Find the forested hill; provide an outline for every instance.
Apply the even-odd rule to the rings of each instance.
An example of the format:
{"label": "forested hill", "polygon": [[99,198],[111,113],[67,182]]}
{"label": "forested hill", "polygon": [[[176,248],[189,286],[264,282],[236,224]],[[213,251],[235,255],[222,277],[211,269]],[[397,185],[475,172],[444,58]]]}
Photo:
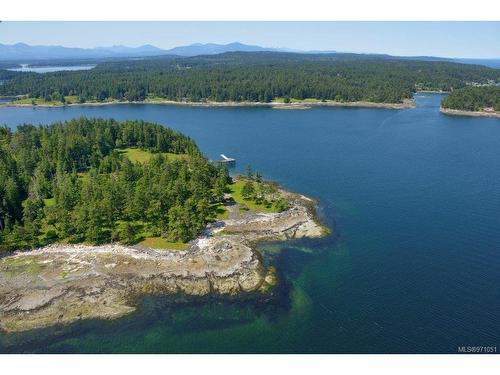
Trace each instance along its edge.
{"label": "forested hill", "polygon": [[[57,123],[47,126],[21,125],[13,133],[7,128],[0,128],[0,250],[33,247],[57,241],[98,243],[115,241],[133,243],[142,236],[161,236],[170,241],[184,242],[196,236],[206,225],[212,204],[221,200],[229,177],[226,169],[215,167],[205,159],[191,139],[177,132],[159,125],[136,121],[118,122],[111,120],[79,118],[65,123]],[[136,162],[127,155],[131,152],[141,152],[151,156],[149,162]]]}
{"label": "forested hill", "polygon": [[442,103],[442,107],[445,108],[469,111],[481,111],[487,108],[493,108],[493,110],[500,112],[500,86],[487,86],[485,87],[468,87],[457,90],[455,90],[444,99]]}
{"label": "forested hill", "polygon": [[448,90],[464,87],[469,83],[492,83],[500,80],[500,70],[477,65],[470,65],[439,61],[417,61],[375,57],[371,55],[341,54],[304,54],[265,52],[236,52],[216,55],[185,58],[179,57],[167,57],[102,63],[92,70],[41,74],[31,73],[16,73],[0,71],[0,95],[28,95],[33,98],[64,101],[66,96],[70,96],[81,102],[117,100],[140,101],[159,98],[178,101],[235,101],[270,102],[277,98],[286,98],[346,101],[361,101],[398,103],[411,96],[417,89]]}

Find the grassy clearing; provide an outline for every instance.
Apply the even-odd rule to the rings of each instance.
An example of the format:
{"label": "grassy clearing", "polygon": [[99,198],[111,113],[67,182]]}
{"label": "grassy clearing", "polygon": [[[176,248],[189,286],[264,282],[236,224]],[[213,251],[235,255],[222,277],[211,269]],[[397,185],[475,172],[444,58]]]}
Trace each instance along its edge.
{"label": "grassy clearing", "polygon": [[63,105],[63,103],[59,101],[48,101],[42,98],[21,98],[23,99],[18,99],[13,102],[17,104],[36,105],[53,105],[55,106],[60,105],[58,106]]}
{"label": "grassy clearing", "polygon": [[[161,237],[155,236],[148,230],[145,222],[141,221],[134,221],[130,223],[136,228],[135,239],[131,244],[136,244],[141,245],[148,248],[157,249],[184,250],[188,249],[188,244],[180,242],[172,242],[165,239]],[[123,229],[126,224],[126,221],[117,221],[117,227],[118,231],[124,230]]]}
{"label": "grassy clearing", "polygon": [[224,207],[220,208],[217,208],[217,218],[220,219],[229,219],[229,211]]}
{"label": "grassy clearing", "polygon": [[[311,98],[301,99],[293,98],[289,98],[289,103],[314,103],[320,101],[317,99]],[[274,103],[285,103],[285,98],[283,97],[278,97],[273,100]]]}
{"label": "grassy clearing", "polygon": [[188,244],[180,242],[170,242],[165,239],[161,237],[147,237],[142,241],[138,244],[146,247],[156,249],[180,250],[186,250],[189,246]]}
{"label": "grassy clearing", "polygon": [[187,154],[182,154],[166,153],[162,153],[163,155],[167,157],[167,159],[171,161],[174,160],[189,160],[190,158],[191,157]]}
{"label": "grassy clearing", "polygon": [[168,99],[156,96],[148,96],[145,101],[148,102],[163,102],[167,100]]}
{"label": "grassy clearing", "polygon": [[142,163],[148,162],[151,159],[152,155],[150,152],[135,148],[128,148],[118,151],[124,156],[128,158],[133,162],[137,162]]}
{"label": "grassy clearing", "polygon": [[79,99],[78,96],[74,95],[72,96],[65,96],[65,100],[67,104],[78,103],[79,103]]}
{"label": "grassy clearing", "polygon": [[[118,151],[122,154],[127,157],[133,162],[145,163],[149,161],[153,157],[154,153],[144,150],[137,148],[126,148]],[[168,160],[188,160],[190,155],[184,154],[162,153],[162,155],[166,156]]]}
{"label": "grassy clearing", "polygon": [[[242,194],[242,190],[246,180],[238,180],[229,186],[230,193],[235,202],[240,205],[240,214],[246,211],[244,207],[256,212],[268,212],[266,213],[279,212],[276,208],[274,203],[265,204],[261,203],[256,203],[255,200],[249,199],[245,199]],[[254,185],[257,186],[256,182]]]}
{"label": "grassy clearing", "polygon": [[70,96],[65,96],[65,104],[61,101],[57,100],[52,100],[48,101],[43,98],[21,98],[14,101],[14,103],[19,104],[33,105],[56,106],[62,106],[66,104],[71,104],[80,102],[79,101],[78,96],[74,95]]}
{"label": "grassy clearing", "polygon": [[46,207],[50,207],[54,206],[56,202],[55,203],[55,198],[46,198],[48,199],[43,199],[44,203],[44,204]]}

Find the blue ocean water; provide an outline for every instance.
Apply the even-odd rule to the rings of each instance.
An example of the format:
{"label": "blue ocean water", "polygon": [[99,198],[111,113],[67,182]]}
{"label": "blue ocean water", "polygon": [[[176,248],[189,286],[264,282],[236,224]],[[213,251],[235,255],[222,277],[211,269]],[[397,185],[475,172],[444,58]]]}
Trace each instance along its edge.
{"label": "blue ocean water", "polygon": [[0,107],[0,122],[12,127],[22,123],[47,123],[83,116],[147,120],[170,126],[191,136],[210,159],[218,159],[221,152],[237,159],[236,174],[250,164],[268,179],[276,181],[288,188],[318,199],[320,216],[333,230],[333,235],[321,240],[304,240],[261,245],[267,260],[278,267],[281,284],[270,300],[190,299],[175,303],[167,297],[145,297],[136,313],[115,321],[92,321],[12,335],[0,335],[0,352],[214,353],[456,353],[459,346],[500,346],[500,338],[500,123],[499,119],[455,117],[439,114],[441,94],[416,94],[417,108],[404,110],[349,108],[316,108],[308,110],[276,110],[268,108],[215,108],[132,104],[54,108],[28,108]]}

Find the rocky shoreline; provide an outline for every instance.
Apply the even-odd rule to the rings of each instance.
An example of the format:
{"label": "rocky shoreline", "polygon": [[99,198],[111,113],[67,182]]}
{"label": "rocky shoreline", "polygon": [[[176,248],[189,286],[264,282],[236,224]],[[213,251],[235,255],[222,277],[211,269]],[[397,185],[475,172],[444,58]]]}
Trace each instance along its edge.
{"label": "rocky shoreline", "polygon": [[200,102],[190,102],[166,100],[123,101],[97,102],[74,103],[66,104],[18,104],[14,102],[0,102],[0,106],[21,107],[34,107],[49,108],[69,106],[100,106],[122,104],[145,104],[168,105],[207,107],[268,107],[276,109],[309,109],[315,107],[351,107],[372,108],[395,109],[402,109],[415,108],[416,106],[414,99],[406,99],[401,103],[388,103],[363,101],[351,102],[341,102],[329,100],[325,101],[306,101],[289,103],[275,102],[250,102],[246,101],[238,102],[216,102],[212,101]]}
{"label": "rocky shoreline", "polygon": [[135,310],[138,297],[143,295],[160,294],[181,294],[199,296],[211,294],[224,295],[238,295],[244,293],[264,293],[277,283],[274,267],[264,267],[261,255],[255,249],[255,243],[265,240],[284,240],[307,237],[320,237],[329,232],[317,220],[313,200],[301,195],[280,190],[290,202],[290,208],[280,213],[259,213],[250,211],[239,215],[232,206],[229,219],[219,220],[208,225],[204,234],[192,242],[187,250],[157,250],[113,244],[93,246],[81,245],[54,245],[30,251],[21,251],[0,259],[0,329],[7,332],[22,331],[59,324],[67,324],[84,319],[111,319],[120,317]]}
{"label": "rocky shoreline", "polygon": [[500,112],[494,111],[471,111],[459,110],[440,107],[440,112],[446,115],[459,116],[480,117],[500,118]]}

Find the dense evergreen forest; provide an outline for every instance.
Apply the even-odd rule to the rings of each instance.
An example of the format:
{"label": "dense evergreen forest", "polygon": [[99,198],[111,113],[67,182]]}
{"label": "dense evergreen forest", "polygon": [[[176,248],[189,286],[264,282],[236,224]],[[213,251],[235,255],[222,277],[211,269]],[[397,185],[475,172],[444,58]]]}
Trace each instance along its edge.
{"label": "dense evergreen forest", "polygon": [[468,87],[457,90],[455,90],[444,99],[441,107],[453,109],[471,111],[480,111],[486,108],[492,108],[496,111],[500,111],[500,86],[486,86],[482,87]]}
{"label": "dense evergreen forest", "polygon": [[411,97],[417,89],[440,90],[446,91],[463,87],[470,83],[492,83],[500,80],[500,71],[482,66],[461,64],[441,61],[424,61],[384,58],[376,58],[370,55],[340,54],[321,54],[315,55],[267,52],[234,52],[217,55],[192,57],[188,58],[168,56],[138,60],[126,60],[100,63],[92,70],[40,74],[24,72],[14,73],[0,70],[0,95],[27,95],[33,98],[63,101],[66,96],[76,97],[79,102],[117,100],[140,101],[150,98],[160,98],[178,101],[236,101],[269,102],[277,98],[286,98],[346,101],[362,101],[396,103]]}
{"label": "dense evergreen forest", "polygon": [[[99,243],[115,241],[132,244],[137,240],[139,231],[163,237],[172,242],[185,242],[199,234],[209,219],[211,206],[222,199],[229,179],[226,168],[214,166],[205,159],[191,138],[159,125],[137,121],[117,122],[113,120],[79,118],[63,123],[55,123],[49,126],[20,125],[14,133],[7,128],[0,128],[0,249],[5,250],[38,246],[58,241]],[[133,162],[122,153],[125,148],[137,148],[152,153],[151,159],[145,163]]]}

